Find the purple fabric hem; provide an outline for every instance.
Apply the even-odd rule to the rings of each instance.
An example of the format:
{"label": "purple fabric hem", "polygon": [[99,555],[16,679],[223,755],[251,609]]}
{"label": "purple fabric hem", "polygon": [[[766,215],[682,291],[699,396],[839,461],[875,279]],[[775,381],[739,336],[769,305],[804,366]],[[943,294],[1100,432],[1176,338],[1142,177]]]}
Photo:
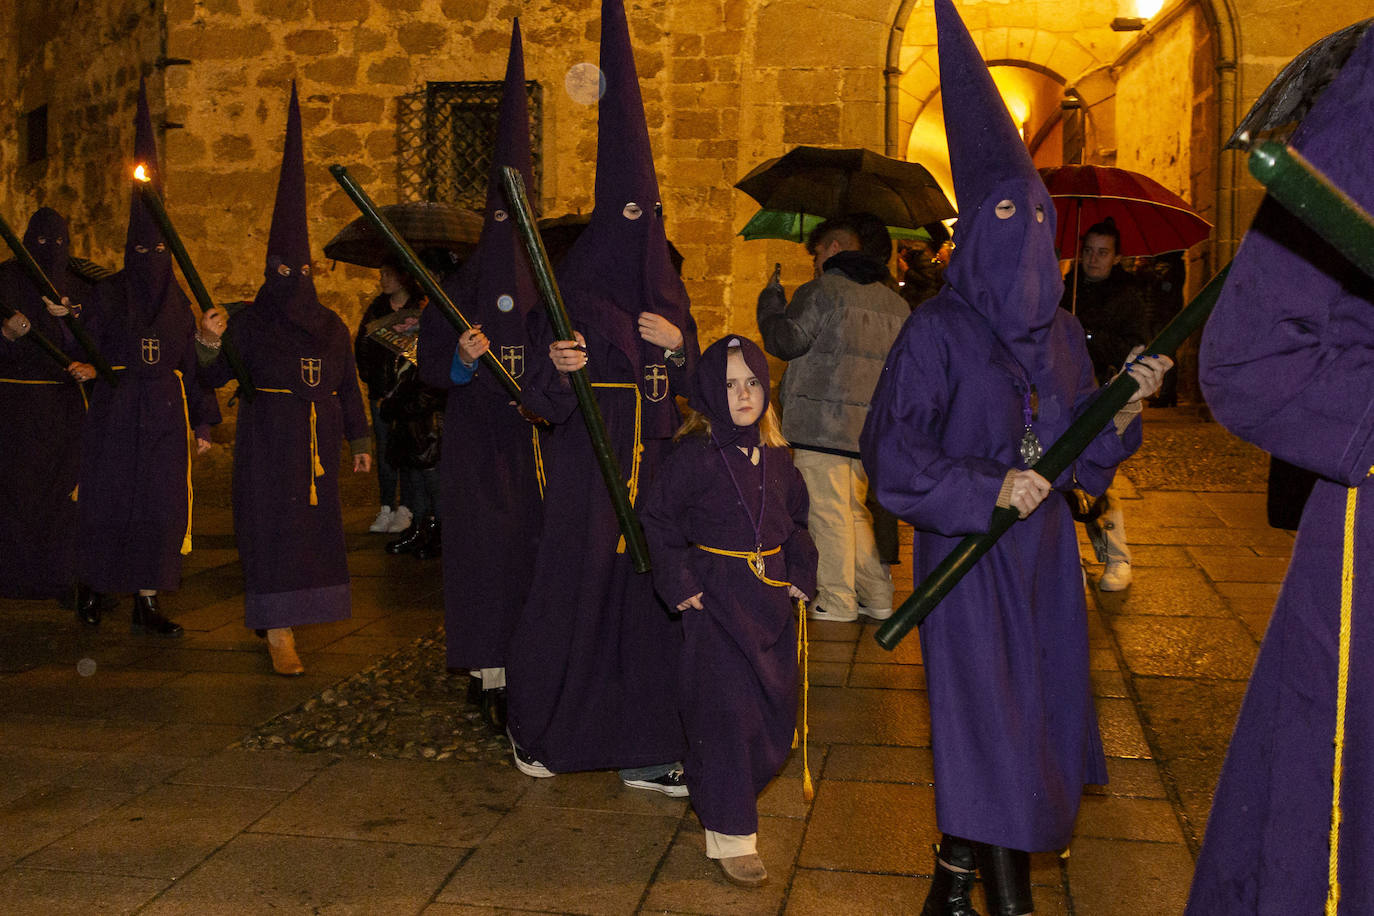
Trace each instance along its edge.
{"label": "purple fabric hem", "polygon": [[267,594],[248,594],[245,598],[245,626],[257,629],[288,627],[348,619],[351,615],[351,600],[350,585],[346,584]]}

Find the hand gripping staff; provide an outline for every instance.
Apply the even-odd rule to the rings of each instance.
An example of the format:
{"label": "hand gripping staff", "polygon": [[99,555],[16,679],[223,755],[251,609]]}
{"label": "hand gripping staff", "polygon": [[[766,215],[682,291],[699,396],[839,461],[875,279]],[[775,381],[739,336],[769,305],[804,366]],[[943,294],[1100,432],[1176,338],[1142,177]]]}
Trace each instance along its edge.
{"label": "hand gripping staff", "polygon": [[[603,479],[607,487],[626,546],[636,573],[650,572],[651,564],[644,532],[630,501],[626,484],[613,451],[587,372],[584,367],[569,374]],[[502,178],[511,213],[522,236],[556,339],[574,340],[574,331],[541,239],[536,230],[533,214],[520,172],[510,166],[502,166]]]}
{"label": "hand gripping staff", "polygon": [[[137,188],[159,228],[193,295],[203,313],[213,308],[214,304],[179,235],[170,220],[161,197],[143,165],[141,165],[135,169],[134,176],[138,182]],[[247,370],[227,331],[221,338],[221,348],[234,373],[239,384],[238,393],[246,400],[251,401],[256,391]]]}
{"label": "hand gripping staff", "polygon": [[[1258,144],[1250,153],[1249,169],[1266,187],[1270,195],[1369,277],[1374,277],[1374,218],[1336,187],[1297,152],[1275,141]],[[1016,509],[994,509],[988,532],[966,536],[875,633],[878,644],[891,651],[914,626],[922,622],[967,572],[1020,517]],[[1097,398],[1036,464],[1036,472],[1053,481],[1074,461],[1139,387],[1134,378],[1123,372],[1100,392]],[[1145,352],[1172,356],[1178,346],[1204,323],[1216,303],[1230,266],[1220,271],[1181,313],[1149,344]]]}
{"label": "hand gripping staff", "polygon": [[[441,288],[409,245],[378,210],[368,195],[349,174],[342,164],[329,165],[329,171],[368,221],[400,260],[406,270],[420,285],[427,295],[453,327],[462,333],[470,329],[472,325]],[[521,388],[499,360],[489,350],[480,357],[483,366],[490,370],[516,403],[520,403]]]}
{"label": "hand gripping staff", "polygon": [[[61,303],[62,297],[4,218],[0,216],[0,234],[13,252],[19,264],[39,290],[40,294],[55,303]],[[76,315],[70,312],[60,320],[65,323],[103,380],[113,387],[118,385],[117,378],[107,361],[100,354],[94,342]]]}
{"label": "hand gripping staff", "polygon": [[[47,354],[64,370],[72,363],[71,359],[54,343],[30,324],[29,330],[23,335],[25,339],[30,340]],[[0,302],[0,321],[7,320],[18,311],[4,302]]]}

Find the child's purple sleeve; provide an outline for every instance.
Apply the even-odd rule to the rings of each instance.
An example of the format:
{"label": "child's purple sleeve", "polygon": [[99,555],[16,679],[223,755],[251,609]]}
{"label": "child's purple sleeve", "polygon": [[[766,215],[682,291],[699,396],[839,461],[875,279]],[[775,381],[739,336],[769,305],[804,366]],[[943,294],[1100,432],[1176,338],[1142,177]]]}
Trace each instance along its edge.
{"label": "child's purple sleeve", "polygon": [[802,477],[784,451],[785,465],[782,469],[782,475],[787,487],[786,496],[787,510],[794,524],[792,533],[783,546],[783,551],[789,582],[807,596],[808,600],[816,598],[818,552],[810,535],[808,526],[809,508],[809,495]]}
{"label": "child's purple sleeve", "polygon": [[670,609],[676,609],[678,605],[696,595],[704,593],[704,587],[694,571],[692,557],[695,550],[683,532],[687,511],[685,499],[691,479],[687,450],[679,446],[663,465],[640,504],[639,512],[650,550],[655,589]]}

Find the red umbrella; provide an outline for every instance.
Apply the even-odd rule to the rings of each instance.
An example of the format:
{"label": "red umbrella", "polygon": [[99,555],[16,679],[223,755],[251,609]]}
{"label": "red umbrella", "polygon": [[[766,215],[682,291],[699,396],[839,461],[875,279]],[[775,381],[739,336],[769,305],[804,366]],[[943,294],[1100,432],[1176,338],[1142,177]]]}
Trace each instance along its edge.
{"label": "red umbrella", "polygon": [[1184,200],[1149,177],[1129,170],[1091,165],[1065,165],[1039,169],[1040,173],[1055,203],[1058,225],[1056,247],[1062,257],[1075,257],[1082,234],[1089,227],[1109,217],[1113,218],[1121,236],[1119,256],[1152,256],[1188,248],[1208,237],[1213,226],[1195,212]]}

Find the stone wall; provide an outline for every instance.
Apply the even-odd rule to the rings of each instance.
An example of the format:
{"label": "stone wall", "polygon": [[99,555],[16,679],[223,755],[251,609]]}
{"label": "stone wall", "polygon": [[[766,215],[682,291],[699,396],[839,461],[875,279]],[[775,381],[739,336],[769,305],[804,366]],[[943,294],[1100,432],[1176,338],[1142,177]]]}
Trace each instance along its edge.
{"label": "stone wall", "polygon": [[[5,108],[0,107],[5,125],[0,137],[5,166],[0,186],[5,192],[5,215],[21,235],[29,214],[39,206],[50,205],[69,218],[74,251],[116,268],[121,263],[131,185],[123,160],[132,153],[134,113],[139,76],[148,76],[155,125],[161,125],[161,75],[155,66],[164,53],[161,0],[108,0],[100,5],[59,0],[48,3],[17,3],[14,31],[5,39],[13,44],[3,69]],[[24,165],[23,131],[17,126],[28,112],[45,103],[49,110],[48,158]]]}

